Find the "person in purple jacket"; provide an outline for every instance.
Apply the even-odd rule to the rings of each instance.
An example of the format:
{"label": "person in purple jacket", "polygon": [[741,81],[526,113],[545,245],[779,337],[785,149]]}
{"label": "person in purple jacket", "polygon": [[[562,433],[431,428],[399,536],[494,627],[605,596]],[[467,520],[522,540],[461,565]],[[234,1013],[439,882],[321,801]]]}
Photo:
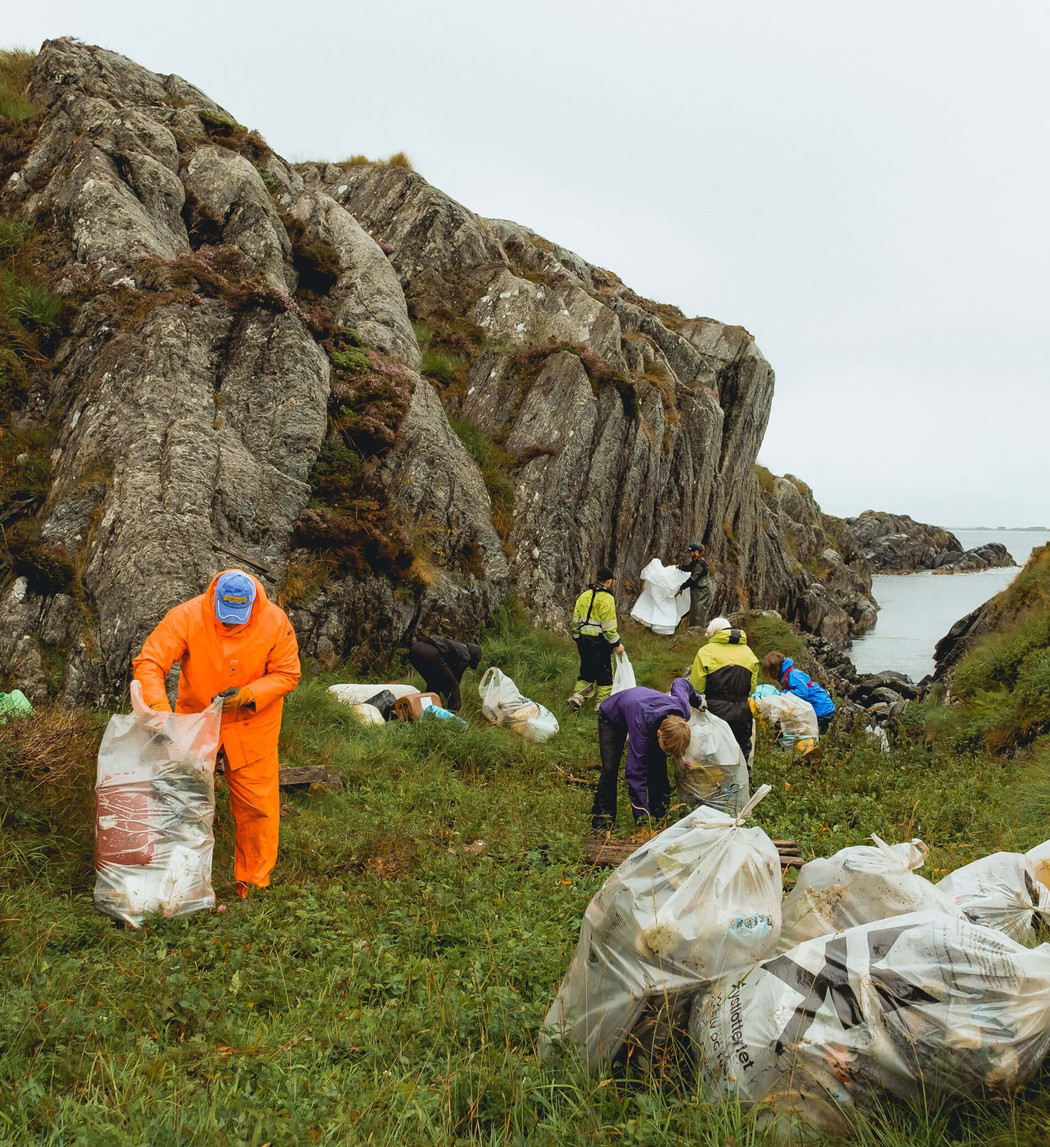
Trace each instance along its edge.
{"label": "person in purple jacket", "polygon": [[601,703],[598,710],[598,731],[601,771],[592,811],[592,826],[597,831],[611,829],[615,823],[619,769],[625,744],[627,748],[625,776],[636,825],[651,817],[661,819],[668,811],[670,792],[666,754],[684,755],[690,741],[690,706],[702,709],[705,703],[686,678],[678,678],[673,683],[669,694],[645,687],[634,687],[614,694]]}

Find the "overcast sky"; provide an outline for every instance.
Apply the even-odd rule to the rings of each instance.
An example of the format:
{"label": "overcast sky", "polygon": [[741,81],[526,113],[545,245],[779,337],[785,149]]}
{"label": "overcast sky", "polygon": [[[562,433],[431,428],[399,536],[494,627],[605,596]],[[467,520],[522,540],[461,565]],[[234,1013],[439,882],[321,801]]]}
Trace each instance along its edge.
{"label": "overcast sky", "polygon": [[290,159],[384,156],[403,148],[425,177],[478,213],[517,220],[617,273],[641,294],[748,328],[777,372],[776,397],[761,462],[807,479],[826,511],[847,515],[876,507],[951,526],[1048,523],[1046,440],[1050,413],[1047,207],[1050,7],[1044,0],[901,2],[570,0],[523,3],[400,0],[166,4],[44,1],[6,11],[0,29],[3,45],[37,47],[46,38],[70,34],[191,80]]}

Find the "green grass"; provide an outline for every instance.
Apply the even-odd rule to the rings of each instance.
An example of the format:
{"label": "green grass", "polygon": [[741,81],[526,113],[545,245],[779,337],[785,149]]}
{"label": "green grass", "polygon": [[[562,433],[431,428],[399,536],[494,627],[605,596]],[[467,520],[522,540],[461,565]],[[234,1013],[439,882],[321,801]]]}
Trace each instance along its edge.
{"label": "green grass", "polygon": [[[283,821],[281,853],[271,894],[242,903],[231,897],[231,822],[224,797],[218,803],[215,884],[227,912],[152,923],[140,933],[121,932],[93,911],[88,863],[96,728],[63,726],[31,775],[18,772],[25,745],[0,729],[0,1142],[29,1144],[320,1143],[747,1145],[763,1141],[737,1109],[704,1104],[687,1069],[665,1066],[652,1080],[586,1079],[575,1066],[553,1069],[535,1060],[535,1037],[574,949],[583,910],[606,876],[582,863],[591,792],[565,775],[591,777],[598,759],[593,712],[568,718],[562,704],[576,675],[575,651],[566,637],[527,629],[522,613],[511,606],[485,632],[483,665],[464,678],[466,733],[443,723],[362,728],[326,692],[328,677],[305,681],[286,704],[282,760],[337,768],[345,788],[286,797],[300,815]],[[876,832],[893,841],[921,832],[933,850],[925,872],[933,877],[986,851],[1030,846],[1047,834],[1050,762],[1006,767],[992,757],[924,743],[917,718],[884,756],[865,736],[831,735],[818,770],[780,756],[760,737],[755,777],[774,786],[755,819],[772,835],[794,837],[805,855],[824,855]],[[894,1106],[862,1123],[852,1141],[869,1146],[1015,1144],[1045,1141],[1049,1092],[1044,1072],[1016,1104],[964,1104],[920,1113]],[[476,685],[486,665],[495,662],[562,719],[562,731],[545,746],[532,745],[480,719]],[[625,623],[622,633],[640,681],[662,687],[693,657],[695,642],[673,643]],[[632,831],[621,802],[620,833]]]}
{"label": "green grass", "polygon": [[24,121],[34,115],[38,110],[29,98],[27,90],[30,68],[37,53],[21,48],[0,51],[0,116],[17,121]]}
{"label": "green grass", "polygon": [[[507,541],[513,521],[514,484],[510,474],[515,461],[501,445],[484,434],[472,421],[449,415],[448,422],[467,449],[478,466],[490,497],[493,524],[503,541]],[[424,354],[424,366],[428,356]]]}
{"label": "green grass", "polygon": [[933,710],[930,717],[943,734],[950,733],[962,744],[979,744],[993,751],[1011,751],[1020,745],[1028,745],[1050,732],[1050,545],[1037,548],[1012,583],[987,605],[992,631],[972,644],[957,665],[952,686],[956,702],[951,710]]}
{"label": "green grass", "polygon": [[0,256],[8,256],[14,254],[26,244],[32,235],[32,229],[31,225],[22,221],[4,217],[0,217]]}
{"label": "green grass", "polygon": [[8,284],[3,303],[4,311],[8,318],[16,321],[29,330],[36,331],[48,331],[58,329],[62,322],[64,308],[61,300],[42,286],[32,281],[24,281],[19,283]]}

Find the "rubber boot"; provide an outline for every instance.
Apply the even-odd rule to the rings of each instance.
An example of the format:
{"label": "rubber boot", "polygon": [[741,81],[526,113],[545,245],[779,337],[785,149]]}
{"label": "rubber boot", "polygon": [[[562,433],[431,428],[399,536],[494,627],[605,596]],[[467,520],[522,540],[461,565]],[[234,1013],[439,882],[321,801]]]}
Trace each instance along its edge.
{"label": "rubber boot", "polygon": [[611,695],[612,689],[611,685],[598,687],[595,692],[595,709],[597,710],[601,703]]}
{"label": "rubber boot", "polygon": [[575,686],[574,693],[567,699],[567,706],[570,712],[574,714],[579,713],[585,700],[595,692],[595,684],[592,682],[586,682],[578,680]]}

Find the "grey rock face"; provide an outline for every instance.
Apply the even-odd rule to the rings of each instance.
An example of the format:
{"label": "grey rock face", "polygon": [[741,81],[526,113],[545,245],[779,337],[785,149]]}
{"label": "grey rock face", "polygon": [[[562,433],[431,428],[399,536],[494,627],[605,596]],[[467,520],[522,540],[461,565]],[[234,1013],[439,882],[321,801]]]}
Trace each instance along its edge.
{"label": "grey rock face", "polygon": [[303,191],[290,201],[287,212],[306,226],[308,233],[327,242],[338,256],[340,275],[328,294],[337,325],[356,329],[366,342],[418,369],[421,357],[396,273],[376,243],[350,214],[330,197],[315,191]]}
{"label": "grey rock face", "polygon": [[[49,107],[25,166],[0,193],[0,210],[48,220],[67,255],[63,281],[75,313],[69,338],[59,350],[50,402],[61,423],[53,455],[54,483],[39,520],[40,539],[77,571],[77,595],[18,579],[0,595],[0,667],[37,699],[57,687],[47,659],[57,652],[65,663],[62,697],[114,703],[126,682],[132,656],[167,608],[201,591],[220,569],[243,565],[277,593],[288,566],[293,529],[311,494],[308,480],[328,425],[329,361],[291,292],[297,283],[292,244],[258,167],[234,150],[207,142],[198,110],[228,116],[182,80],[154,75],[118,55],[64,40],[46,44],[35,65],[34,96]],[[499,605],[506,586],[506,562],[490,522],[485,487],[428,386],[421,382],[401,432],[406,455],[393,454],[384,464],[409,516],[431,520],[449,548],[473,545],[480,577],[434,575],[434,589],[400,597],[387,629],[400,640],[396,619],[407,611],[406,624],[440,610],[475,627]],[[275,156],[263,170],[308,238],[328,241],[344,268],[328,301],[338,326],[352,322],[374,343],[417,365],[420,358],[396,275],[373,241],[343,209],[322,194],[303,191],[301,178]],[[369,609],[335,636],[345,652],[348,632],[375,628],[374,648],[385,648],[375,609],[381,600],[393,606],[394,585],[358,587],[334,572],[331,591]],[[187,201],[215,223],[207,244],[194,257],[182,212]],[[222,288],[220,253],[233,249],[262,288],[241,291],[235,278]],[[119,290],[132,313],[117,308],[109,289]],[[181,286],[188,269],[208,285]]]}

